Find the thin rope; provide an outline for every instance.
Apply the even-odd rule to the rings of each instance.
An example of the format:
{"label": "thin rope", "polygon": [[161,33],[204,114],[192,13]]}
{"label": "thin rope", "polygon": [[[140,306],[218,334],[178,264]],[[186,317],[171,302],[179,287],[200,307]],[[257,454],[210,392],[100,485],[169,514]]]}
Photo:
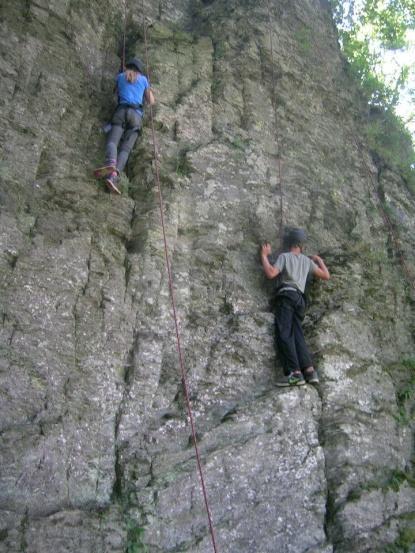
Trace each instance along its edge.
{"label": "thin rope", "polygon": [[[215,535],[205,482],[197,440],[196,430],[192,411],[183,355],[182,351],[173,282],[173,276],[169,256],[169,252],[164,217],[164,206],[161,188],[157,146],[156,145],[154,115],[152,106],[149,105],[153,147],[155,180],[157,184],[161,224],[163,237],[165,258],[168,277],[168,281],[175,329],[177,350],[181,374],[181,379],[187,407],[187,413],[191,428],[192,439],[195,452],[202,491],[207,514],[212,544],[214,552],[218,552]],[[143,19],[145,54],[145,58],[148,77],[150,72],[148,50],[147,31],[144,18],[144,0],[143,2]]]}
{"label": "thin rope", "polygon": [[[372,173],[364,157],[363,160],[372,186],[372,190],[378,209],[389,232],[396,257],[398,258],[409,284],[415,289],[415,275],[412,274],[404,257],[399,242],[399,237],[389,216],[385,210],[376,185],[374,182]],[[280,193],[280,233],[281,235],[283,224],[283,185],[282,180],[281,153],[281,144],[279,132],[278,120],[276,110],[276,83],[274,65],[274,56],[272,32],[272,24],[270,0],[267,0],[269,29],[271,61],[271,70],[273,91],[271,99],[274,113],[275,123],[275,130],[277,149],[277,158],[278,174]],[[357,148],[360,149],[356,141]]]}
{"label": "thin rope", "polygon": [[362,152],[362,158],[371,187],[369,191],[374,199],[374,201],[383,220],[385,226],[389,232],[389,235],[395,255],[398,259],[408,283],[415,291],[415,277],[409,268],[401,249],[399,236],[387,212],[386,211],[380,196],[379,190],[374,180],[373,174],[363,153],[363,144],[359,144],[357,138],[354,137],[354,139],[357,150]]}
{"label": "thin rope", "polygon": [[122,71],[125,71],[126,67],[126,39],[127,19],[127,0],[124,0],[124,12],[123,33],[123,38],[122,59],[122,64],[121,62],[122,67]]}
{"label": "thin rope", "polygon": [[[392,249],[402,268],[408,284],[415,290],[415,276],[409,268],[400,246],[400,239],[395,227],[385,208],[377,186],[374,179],[373,175],[366,158],[363,153],[365,148],[362,142],[357,140],[356,136],[351,135],[352,142],[354,142],[358,152],[361,152],[361,156],[368,178],[370,185],[368,185],[368,191],[381,217],[392,244]],[[320,49],[315,40],[314,42],[314,49],[318,54],[318,58],[323,68],[324,65]]]}
{"label": "thin rope", "polygon": [[271,100],[274,114],[275,128],[275,136],[277,148],[277,166],[279,186],[280,196],[280,222],[279,235],[282,236],[284,222],[283,203],[283,187],[282,176],[281,153],[281,144],[279,130],[279,123],[277,113],[276,90],[276,82],[274,66],[274,56],[272,32],[272,24],[271,13],[270,0],[267,0],[270,44],[271,62],[272,88],[272,93]]}

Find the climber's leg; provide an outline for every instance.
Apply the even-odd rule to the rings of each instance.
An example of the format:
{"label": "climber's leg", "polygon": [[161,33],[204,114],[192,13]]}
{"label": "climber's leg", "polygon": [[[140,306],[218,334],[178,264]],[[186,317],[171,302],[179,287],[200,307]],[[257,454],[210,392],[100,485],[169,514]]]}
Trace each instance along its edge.
{"label": "climber's leg", "polygon": [[124,132],[123,126],[118,124],[116,125],[113,124],[111,130],[108,134],[106,145],[105,158],[106,166],[116,166],[117,164],[118,155],[117,152],[119,143]]}
{"label": "climber's leg", "polygon": [[128,108],[126,115],[126,129],[121,141],[117,161],[117,168],[120,174],[124,169],[130,153],[136,141],[141,129],[142,121],[141,115],[134,108]]}

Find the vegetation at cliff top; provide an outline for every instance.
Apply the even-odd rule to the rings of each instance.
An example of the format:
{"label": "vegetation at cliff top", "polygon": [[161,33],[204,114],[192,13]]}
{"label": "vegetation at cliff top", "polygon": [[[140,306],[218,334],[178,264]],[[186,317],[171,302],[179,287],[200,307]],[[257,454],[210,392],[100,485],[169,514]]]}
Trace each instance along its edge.
{"label": "vegetation at cliff top", "polygon": [[[339,31],[341,46],[351,66],[351,70],[359,79],[367,95],[371,105],[386,108],[392,108],[396,106],[399,100],[401,91],[408,83],[409,78],[414,69],[413,63],[403,63],[399,67],[391,68],[388,62],[388,54],[397,51],[403,54],[409,50],[412,41],[411,37],[415,27],[415,3],[411,0],[350,0],[346,2],[338,0],[332,0],[335,19]],[[401,55],[401,59],[408,60],[408,56]],[[415,97],[415,91],[411,91],[413,100]],[[415,115],[411,114],[412,120]]]}
{"label": "vegetation at cliff top", "polygon": [[[339,0],[331,0],[336,24],[339,31],[340,44],[349,63],[349,71],[360,84],[368,103],[367,134],[370,146],[386,163],[398,169],[406,180],[411,190],[415,192],[415,154],[413,140],[407,126],[415,121],[415,112],[413,108],[404,121],[396,115],[396,109],[403,91],[413,102],[415,98],[415,90],[411,90],[411,84],[415,76],[415,65],[410,55],[411,42],[415,42],[415,4],[413,0],[351,0],[346,2]],[[391,70],[390,53],[401,53],[401,59],[406,59],[410,61]]]}

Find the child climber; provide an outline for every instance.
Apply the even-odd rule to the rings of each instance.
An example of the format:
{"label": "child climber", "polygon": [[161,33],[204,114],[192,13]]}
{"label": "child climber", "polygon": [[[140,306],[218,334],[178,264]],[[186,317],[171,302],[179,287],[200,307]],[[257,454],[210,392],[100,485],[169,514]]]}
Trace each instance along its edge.
{"label": "child climber", "polygon": [[144,104],[146,102],[150,105],[155,105],[155,98],[144,72],[144,67],[141,61],[135,57],[127,62],[125,71],[117,75],[116,86],[118,97],[118,105],[111,121],[111,128],[107,137],[105,155],[106,159],[105,166],[95,171],[96,177],[105,177],[105,181],[110,191],[120,194],[118,186],[119,175],[124,169],[131,151],[141,130]]}
{"label": "child climber", "polygon": [[304,292],[307,278],[312,275],[318,279],[329,280],[330,274],[323,260],[318,255],[304,256],[303,251],[307,237],[304,229],[292,228],[289,233],[287,239],[288,252],[280,254],[275,262],[271,264],[268,258],[271,254],[271,247],[269,243],[264,243],[261,248],[261,261],[266,276],[270,279],[278,277],[277,299],[275,315],[276,339],[284,371],[284,377],[276,382],[276,386],[300,386],[306,383],[319,384],[319,379],[303,334],[302,323],[305,313],[305,305]]}

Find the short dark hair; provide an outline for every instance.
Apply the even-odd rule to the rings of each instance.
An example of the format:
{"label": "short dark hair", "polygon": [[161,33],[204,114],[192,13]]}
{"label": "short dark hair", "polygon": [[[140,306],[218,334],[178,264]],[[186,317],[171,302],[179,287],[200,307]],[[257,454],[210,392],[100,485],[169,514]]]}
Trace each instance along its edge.
{"label": "short dark hair", "polygon": [[292,227],[290,227],[285,230],[284,241],[285,246],[289,249],[298,246],[303,248],[307,240],[307,235],[304,229]]}

